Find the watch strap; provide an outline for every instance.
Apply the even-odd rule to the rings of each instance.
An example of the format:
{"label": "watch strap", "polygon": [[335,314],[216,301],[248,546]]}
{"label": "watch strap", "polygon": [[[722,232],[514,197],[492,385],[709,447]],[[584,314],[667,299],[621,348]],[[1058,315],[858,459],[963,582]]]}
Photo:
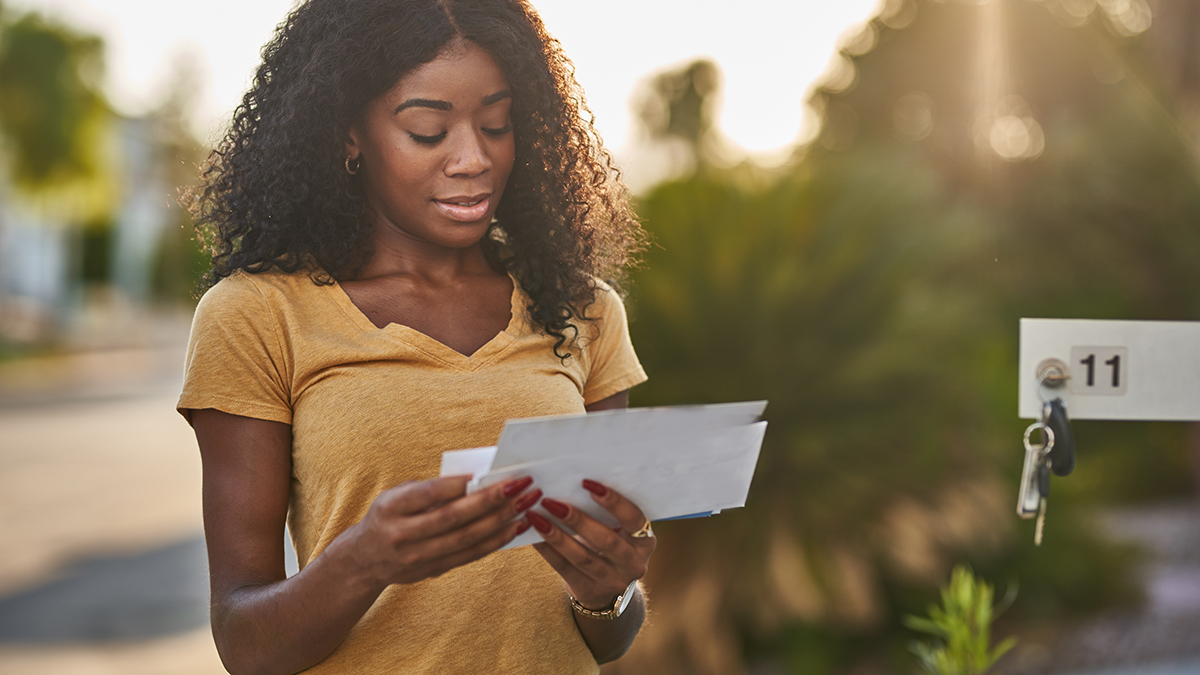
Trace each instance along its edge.
{"label": "watch strap", "polygon": [[629,604],[636,590],[637,580],[631,582],[624,592],[616,597],[611,607],[603,610],[594,610],[585,607],[572,596],[568,594],[572,607],[576,612],[590,618],[604,620],[614,620],[621,615]]}

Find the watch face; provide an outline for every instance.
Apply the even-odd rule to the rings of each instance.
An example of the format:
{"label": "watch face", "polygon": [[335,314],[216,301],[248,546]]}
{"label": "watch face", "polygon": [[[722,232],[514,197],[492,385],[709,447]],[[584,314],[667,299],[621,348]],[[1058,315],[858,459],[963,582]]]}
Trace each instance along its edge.
{"label": "watch face", "polygon": [[615,609],[615,614],[619,617],[625,610],[631,601],[635,593],[637,582],[636,580],[629,584],[622,596],[619,604]]}

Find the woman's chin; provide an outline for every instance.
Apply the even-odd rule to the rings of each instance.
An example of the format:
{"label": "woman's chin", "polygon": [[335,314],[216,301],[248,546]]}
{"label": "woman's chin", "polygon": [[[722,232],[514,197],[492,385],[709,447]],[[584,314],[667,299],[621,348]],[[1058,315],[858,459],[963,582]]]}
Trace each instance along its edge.
{"label": "woman's chin", "polygon": [[490,227],[491,218],[477,222],[469,223],[457,223],[440,231],[437,243],[450,248],[467,248],[478,244],[485,238]]}

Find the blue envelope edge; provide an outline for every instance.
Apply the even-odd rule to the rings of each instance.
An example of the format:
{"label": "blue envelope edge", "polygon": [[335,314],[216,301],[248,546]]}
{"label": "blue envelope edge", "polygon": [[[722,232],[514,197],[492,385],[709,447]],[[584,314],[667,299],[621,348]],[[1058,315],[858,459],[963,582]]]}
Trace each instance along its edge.
{"label": "blue envelope edge", "polygon": [[660,519],[658,522],[663,522],[667,521],[688,519],[710,517],[714,513],[710,511],[702,512]]}

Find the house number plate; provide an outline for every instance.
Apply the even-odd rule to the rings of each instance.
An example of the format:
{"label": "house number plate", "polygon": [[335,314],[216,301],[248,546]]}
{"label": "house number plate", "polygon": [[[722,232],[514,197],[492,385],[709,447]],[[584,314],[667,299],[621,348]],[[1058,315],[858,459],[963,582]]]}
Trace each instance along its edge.
{"label": "house number plate", "polygon": [[[1075,319],[1022,319],[1020,323],[1019,388],[1019,416],[1026,419],[1039,419],[1043,401],[1062,398],[1071,419],[1150,420],[1200,421],[1200,322],[1087,320]],[[1039,365],[1054,360],[1067,369],[1067,380],[1060,386],[1052,387],[1038,381]]]}

